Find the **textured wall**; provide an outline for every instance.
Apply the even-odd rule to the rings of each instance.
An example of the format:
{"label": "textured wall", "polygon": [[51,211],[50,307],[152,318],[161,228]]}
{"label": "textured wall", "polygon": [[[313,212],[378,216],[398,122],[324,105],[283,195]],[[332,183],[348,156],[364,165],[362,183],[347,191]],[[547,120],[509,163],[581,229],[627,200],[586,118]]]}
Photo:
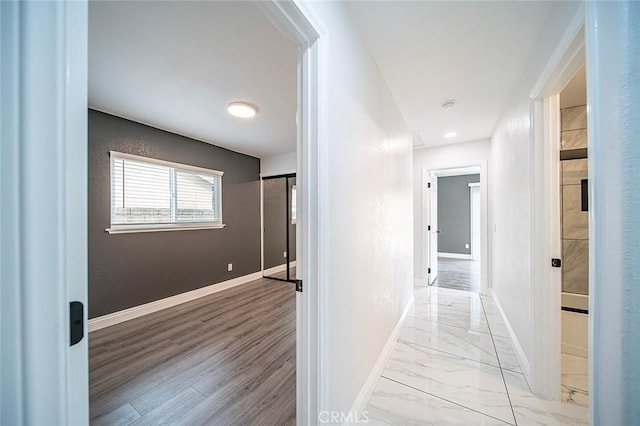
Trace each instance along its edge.
{"label": "textured wall", "polygon": [[492,186],[491,207],[493,224],[492,247],[492,278],[493,294],[499,301],[522,349],[530,362],[533,354],[532,313],[531,306],[532,294],[531,271],[531,237],[532,221],[531,208],[532,192],[533,144],[531,114],[533,105],[529,93],[539,77],[580,4],[576,2],[558,2],[554,3],[518,84],[516,84],[492,136],[492,150],[490,176]]}
{"label": "textured wall", "polygon": [[[89,249],[89,318],[96,317],[209,285],[260,270],[260,205],[259,180],[260,160],[255,158],[89,109],[89,207],[88,237]],[[108,153],[112,150],[223,171],[223,222],[227,227],[219,229],[121,234],[109,234],[104,230],[110,226],[110,162]],[[233,263],[233,272],[227,272],[227,263]]]}
{"label": "textured wall", "polygon": [[320,284],[326,297],[322,346],[322,373],[323,393],[321,410],[326,409],[347,412],[352,406],[410,298],[413,290],[412,263],[412,141],[411,136],[383,77],[354,26],[344,4],[340,2],[311,2],[310,4],[327,33],[326,60],[329,65],[325,69],[327,115],[324,123],[327,154],[321,161],[321,192],[327,195],[328,217],[323,219],[323,241],[326,246],[324,278]]}

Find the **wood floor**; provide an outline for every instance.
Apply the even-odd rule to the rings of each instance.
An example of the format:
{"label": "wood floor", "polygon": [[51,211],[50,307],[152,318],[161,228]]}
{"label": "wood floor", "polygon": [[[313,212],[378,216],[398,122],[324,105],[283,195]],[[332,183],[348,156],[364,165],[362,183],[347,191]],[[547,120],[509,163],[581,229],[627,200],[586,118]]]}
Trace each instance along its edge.
{"label": "wood floor", "polygon": [[480,292],[480,261],[476,261],[461,259],[444,258],[438,257],[438,276],[432,286],[475,292]]}
{"label": "wood floor", "polygon": [[89,335],[90,379],[90,413],[92,425],[169,424],[194,425],[276,425],[295,424],[296,404],[295,315],[295,292],[292,284],[262,279],[165,310],[94,332]]}

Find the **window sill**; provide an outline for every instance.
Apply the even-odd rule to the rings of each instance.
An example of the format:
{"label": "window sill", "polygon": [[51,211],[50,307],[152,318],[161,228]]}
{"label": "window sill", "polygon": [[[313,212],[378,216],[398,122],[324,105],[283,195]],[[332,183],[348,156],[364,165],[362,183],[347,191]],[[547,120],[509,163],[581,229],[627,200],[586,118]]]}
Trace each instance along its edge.
{"label": "window sill", "polygon": [[177,224],[155,225],[116,225],[104,230],[110,234],[137,233],[154,232],[179,231],[194,230],[219,229],[224,228],[226,224],[209,224],[195,223],[193,224]]}

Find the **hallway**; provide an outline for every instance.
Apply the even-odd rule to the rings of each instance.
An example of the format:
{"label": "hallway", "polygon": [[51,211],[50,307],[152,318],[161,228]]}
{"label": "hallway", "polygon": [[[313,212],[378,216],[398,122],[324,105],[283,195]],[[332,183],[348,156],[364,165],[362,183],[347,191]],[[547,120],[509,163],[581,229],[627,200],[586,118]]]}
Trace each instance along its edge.
{"label": "hallway", "polygon": [[546,424],[588,424],[588,408],[574,404],[542,400],[532,394],[518,362],[499,309],[490,298],[469,292],[443,288],[415,288],[415,303],[400,332],[392,354],[380,378],[366,409],[372,424]]}

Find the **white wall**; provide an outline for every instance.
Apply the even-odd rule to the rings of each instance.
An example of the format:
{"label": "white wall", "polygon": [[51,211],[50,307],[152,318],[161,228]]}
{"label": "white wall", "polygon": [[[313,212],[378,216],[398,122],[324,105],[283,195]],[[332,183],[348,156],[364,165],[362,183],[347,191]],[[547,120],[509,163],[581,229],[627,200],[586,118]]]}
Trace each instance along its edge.
{"label": "white wall", "polygon": [[261,176],[266,176],[291,173],[297,171],[297,154],[295,151],[283,154],[275,156],[266,157],[261,159]]}
{"label": "white wall", "polygon": [[324,308],[326,315],[322,320],[326,328],[321,343],[324,360],[321,367],[323,389],[320,410],[349,411],[412,295],[413,246],[412,241],[412,139],[384,79],[355,29],[343,4],[338,2],[312,2],[311,6],[327,32],[327,57],[329,66],[326,71],[328,113],[326,121],[328,155],[321,160],[322,191],[326,194],[329,216],[322,232],[327,245],[325,276],[320,284],[328,300]]}
{"label": "white wall", "polygon": [[533,353],[531,271],[531,239],[532,219],[531,214],[533,146],[531,114],[533,105],[529,94],[570,21],[580,6],[580,2],[556,2],[552,8],[521,77],[512,92],[492,137],[492,151],[490,163],[490,179],[492,183],[491,207],[493,224],[492,247],[492,279],[493,293],[503,308],[528,363],[532,358]]}
{"label": "white wall", "polygon": [[439,146],[431,148],[422,148],[413,150],[413,193],[414,201],[413,205],[414,223],[414,278],[420,281],[423,277],[422,246],[422,187],[421,174],[423,168],[434,169],[471,165],[477,165],[489,159],[491,150],[491,143],[489,139],[474,141]]}

